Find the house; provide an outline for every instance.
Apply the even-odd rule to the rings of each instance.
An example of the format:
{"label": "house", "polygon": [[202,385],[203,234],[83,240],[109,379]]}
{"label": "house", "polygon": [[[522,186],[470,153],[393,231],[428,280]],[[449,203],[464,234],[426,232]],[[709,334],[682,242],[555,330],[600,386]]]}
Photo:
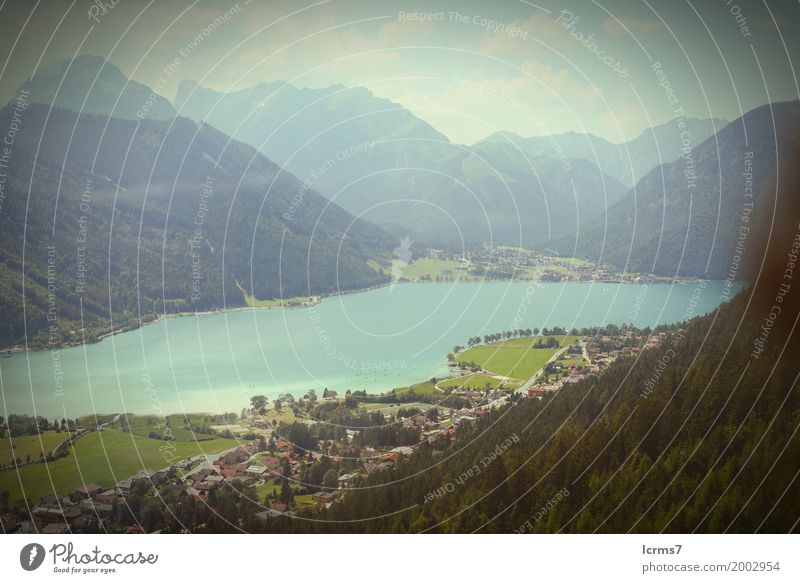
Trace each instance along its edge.
{"label": "house", "polygon": [[41,534],[70,534],[70,527],[66,523],[60,522],[56,522],[54,523],[48,524],[41,529]]}
{"label": "house", "polygon": [[205,480],[208,476],[214,473],[213,469],[207,468],[202,469],[195,472],[189,476],[189,480],[193,482],[201,482]]}
{"label": "house", "polygon": [[95,499],[98,503],[107,504],[111,504],[118,499],[118,492],[114,489],[108,489],[97,495]]}
{"label": "house", "polygon": [[124,497],[128,496],[133,485],[133,479],[129,478],[116,483],[116,489],[119,494]]}
{"label": "house", "polygon": [[12,533],[17,529],[19,525],[19,521],[16,515],[10,512],[2,512],[0,515],[0,526],[5,533]]}
{"label": "house", "polygon": [[332,492],[325,492],[321,491],[313,494],[312,499],[316,504],[321,506],[329,504],[335,500],[335,494]]}
{"label": "house", "polygon": [[112,504],[102,503],[89,499],[79,502],[79,508],[86,513],[97,514],[102,516],[110,514],[113,508]]}
{"label": "house", "polygon": [[61,523],[66,523],[71,524],[81,516],[81,512],[78,508],[72,507],[66,507],[62,510],[57,508],[38,506],[31,511],[31,515],[34,520],[39,526],[43,527],[50,524]]}
{"label": "house", "polygon": [[277,510],[270,508],[255,514],[254,517],[262,521],[267,521],[271,519],[279,517],[283,515],[283,513]]}
{"label": "house", "polygon": [[285,513],[287,510],[287,505],[283,503],[273,501],[269,504],[269,508],[273,510],[281,513]]}
{"label": "house", "polygon": [[355,472],[351,473],[347,473],[341,476],[337,479],[339,487],[345,487],[350,486],[355,479],[359,477],[359,474]]}
{"label": "house", "polygon": [[240,463],[246,460],[249,456],[248,452],[244,446],[240,446],[233,451],[225,455],[221,460],[224,465],[232,465]]}
{"label": "house", "polygon": [[248,467],[245,472],[246,476],[258,477],[262,476],[267,470],[266,466],[260,465],[255,464]]}
{"label": "house", "polygon": [[72,492],[71,497],[75,500],[80,500],[93,499],[105,491],[105,488],[96,484],[87,484],[77,488]]}
{"label": "house", "polygon": [[533,398],[540,398],[545,396],[546,395],[546,391],[544,389],[540,388],[530,388],[532,389],[528,389],[528,397]]}
{"label": "house", "polygon": [[367,474],[368,475],[372,475],[388,469],[381,464],[379,464],[368,462],[364,463],[364,468]]}

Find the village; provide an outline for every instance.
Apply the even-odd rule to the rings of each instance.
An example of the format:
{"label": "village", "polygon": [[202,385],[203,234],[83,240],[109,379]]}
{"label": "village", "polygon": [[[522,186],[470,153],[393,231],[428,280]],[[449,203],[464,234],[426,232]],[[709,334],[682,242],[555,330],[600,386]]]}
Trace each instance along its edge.
{"label": "village", "polygon": [[[279,517],[305,516],[332,505],[377,474],[390,473],[424,444],[442,452],[459,440],[460,430],[494,410],[514,405],[522,399],[546,399],[569,384],[601,374],[619,358],[636,356],[641,351],[657,347],[664,339],[663,333],[648,334],[633,328],[615,328],[590,335],[560,334],[533,336],[531,331],[506,332],[470,340],[468,348],[455,347],[455,354],[448,355],[452,375],[381,395],[348,392],[343,396],[326,388],[319,397],[313,389],[299,399],[286,393],[270,402],[263,396],[254,396],[242,413],[222,416],[227,421],[202,430],[229,437],[234,446],[215,453],[204,453],[176,460],[168,447],[162,446],[165,463],[162,467],[144,468],[111,484],[86,483],[67,493],[46,495],[26,505],[0,508],[0,521],[5,532],[31,533],[118,532],[134,533],[149,532],[139,521],[125,518],[134,499],[156,491],[160,498],[172,496],[190,497],[196,504],[214,509],[221,488],[254,497],[252,519],[264,524]],[[124,420],[116,416],[113,423],[134,430],[134,417]],[[101,425],[93,430],[77,428],[83,432],[112,430]],[[151,430],[150,437],[163,439],[163,435]]]}

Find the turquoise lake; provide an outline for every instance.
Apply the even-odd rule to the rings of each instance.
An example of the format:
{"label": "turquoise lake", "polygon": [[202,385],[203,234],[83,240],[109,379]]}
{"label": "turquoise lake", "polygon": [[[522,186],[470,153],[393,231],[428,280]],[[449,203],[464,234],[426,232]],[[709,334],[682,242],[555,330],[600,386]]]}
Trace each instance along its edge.
{"label": "turquoise lake", "polygon": [[[378,392],[415,383],[446,372],[446,356],[456,344],[464,344],[469,337],[515,328],[574,327],[629,323],[641,327],[677,322],[712,311],[719,305],[722,282],[654,284],[492,282],[484,283],[401,284],[360,293],[327,298],[314,308],[245,310],[171,318],[88,345],[50,352],[20,353],[0,360],[1,414],[25,413],[56,417],[121,412],[151,413],[240,411],[255,393],[273,397],[281,393],[304,394],[309,388]],[[60,366],[64,389],[58,392],[54,370]]]}

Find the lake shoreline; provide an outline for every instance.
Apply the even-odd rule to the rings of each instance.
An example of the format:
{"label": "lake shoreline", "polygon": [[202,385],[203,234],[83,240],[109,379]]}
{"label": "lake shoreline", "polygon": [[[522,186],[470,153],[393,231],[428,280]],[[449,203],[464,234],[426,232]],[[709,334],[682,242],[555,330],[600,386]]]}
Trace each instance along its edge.
{"label": "lake shoreline", "polygon": [[[635,285],[662,284],[684,285],[704,281],[713,281],[700,278],[674,277],[647,275],[640,281],[616,281],[608,280],[576,281],[566,280],[559,282],[544,281],[540,279],[501,280],[452,282],[414,281],[408,280],[392,281],[370,287],[309,296],[318,300],[314,302],[291,306],[280,305],[274,306],[247,306],[227,307],[197,311],[184,311],[158,314],[154,319],[142,322],[138,325],[121,328],[105,333],[93,340],[74,342],[66,342],[56,345],[44,347],[33,347],[17,345],[2,349],[3,357],[6,358],[14,354],[52,352],[70,348],[98,344],[111,337],[123,333],[139,330],[172,318],[194,317],[262,310],[294,310],[318,306],[326,299],[350,295],[361,294],[396,285],[407,284],[422,284],[475,283],[489,284],[512,283],[531,283],[548,284],[569,283]],[[297,298],[288,298],[280,301],[291,302]]]}
{"label": "lake shoreline", "polygon": [[[261,311],[229,318],[223,317],[188,319],[165,326],[141,327],[138,334],[121,334],[112,342],[100,342],[75,350],[38,351],[0,361],[9,412],[32,413],[32,396],[37,414],[61,415],[66,405],[68,416],[85,412],[90,401],[92,410],[143,413],[157,409],[162,412],[239,410],[254,393],[272,398],[284,392],[299,396],[310,390],[364,391],[371,396],[414,385],[432,377],[447,376],[445,355],[477,334],[494,333],[512,328],[578,328],[629,323],[640,328],[678,322],[713,311],[720,303],[721,282],[709,283],[699,295],[695,285],[660,283],[648,286],[633,283],[592,285],[573,283],[547,285],[495,282],[493,286],[479,283],[398,286],[393,290],[375,290],[371,293],[350,292],[350,299],[318,304],[303,312],[288,310],[284,312]],[[529,304],[527,316],[517,321],[520,308]],[[256,309],[242,306],[230,312]],[[213,309],[204,315],[219,315]]]}

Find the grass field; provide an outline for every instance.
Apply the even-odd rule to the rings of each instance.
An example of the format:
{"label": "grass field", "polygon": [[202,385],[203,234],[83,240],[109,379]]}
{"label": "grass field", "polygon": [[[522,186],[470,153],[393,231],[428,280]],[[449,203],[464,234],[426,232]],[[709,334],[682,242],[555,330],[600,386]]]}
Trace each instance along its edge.
{"label": "grass field", "polygon": [[586,366],[586,361],[582,358],[569,358],[567,359],[559,360],[557,363],[566,368],[574,364],[580,366]]}
{"label": "grass field", "polygon": [[[6,490],[10,492],[11,503],[24,496],[31,500],[50,494],[66,494],[82,484],[94,483],[111,488],[117,481],[130,477],[142,468],[159,469],[169,465],[158,448],[167,442],[138,436],[112,429],[93,432],[78,439],[67,456],[50,463],[35,464],[22,467],[17,471],[11,469],[0,472],[0,491]],[[213,453],[235,447],[238,441],[226,439],[214,439],[200,443],[174,442],[174,461],[203,453]]]}
{"label": "grass field", "polygon": [[418,394],[427,394],[436,393],[435,385],[429,380],[407,387],[393,389],[391,393],[404,394],[409,392],[412,390]]}
{"label": "grass field", "polygon": [[276,419],[279,424],[284,422],[289,423],[294,422],[297,418],[292,410],[290,406],[283,406],[280,411],[277,411],[273,408],[268,409],[266,413],[262,418],[270,423]]}
{"label": "grass field", "polygon": [[53,451],[54,448],[69,437],[69,433],[65,432],[46,431],[38,435],[31,435],[0,439],[0,466],[5,466],[9,465],[13,462],[13,458],[19,458],[24,464],[29,454],[34,463],[39,460],[41,453],[47,454]]}
{"label": "grass field", "polygon": [[[215,435],[194,432],[181,427],[174,427],[170,426],[169,432],[174,438],[176,442],[208,441],[216,438]],[[131,431],[138,436],[147,437],[152,430],[161,435],[167,432],[163,427],[134,427]]]}
{"label": "grass field", "polygon": [[[259,486],[256,486],[256,493],[260,501],[263,502],[266,496],[276,493],[280,493],[281,488],[280,481],[276,484],[274,479],[268,479],[265,483]],[[290,481],[290,487],[296,491],[300,489],[299,485]]]}
{"label": "grass field", "polygon": [[414,259],[410,264],[403,267],[400,272],[400,278],[413,281],[423,277],[435,280],[439,276],[467,281],[476,279],[465,271],[459,271],[461,263],[457,261],[427,258]]}
{"label": "grass field", "polygon": [[478,374],[469,374],[463,376],[445,380],[439,382],[439,387],[443,389],[461,387],[461,388],[482,390],[486,388],[487,382],[491,389],[497,388],[502,383],[505,388],[517,388],[521,382],[512,380],[503,382],[490,376]]}
{"label": "grass field", "polygon": [[314,301],[315,302],[319,300],[319,298],[307,297],[295,297],[272,299],[259,299],[245,290],[237,281],[236,284],[237,286],[242,293],[246,304],[249,307],[260,308],[277,308],[284,307],[288,305]]}
{"label": "grass field", "polygon": [[[539,339],[546,341],[546,337],[528,337],[513,339],[491,344],[474,346],[455,356],[458,362],[469,363],[473,362],[486,370],[498,375],[510,377],[522,380],[526,380],[538,372],[557,350],[548,348],[530,348]],[[553,336],[561,346],[565,346],[575,341],[576,336]]]}
{"label": "grass field", "polygon": [[307,494],[305,495],[297,495],[294,497],[294,501],[296,508],[311,507],[315,506],[313,499],[311,494]]}

